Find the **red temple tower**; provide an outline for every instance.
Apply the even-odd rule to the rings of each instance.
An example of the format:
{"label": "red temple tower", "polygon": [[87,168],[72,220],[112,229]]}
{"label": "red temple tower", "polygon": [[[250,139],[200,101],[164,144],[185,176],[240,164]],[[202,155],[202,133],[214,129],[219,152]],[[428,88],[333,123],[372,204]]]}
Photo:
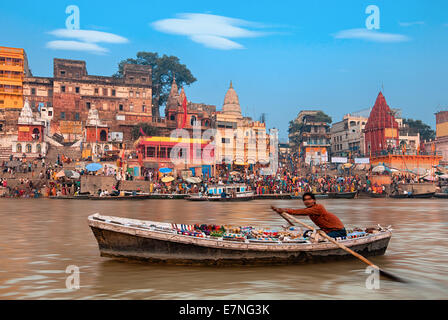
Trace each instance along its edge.
{"label": "red temple tower", "polygon": [[365,141],[366,153],[370,156],[376,156],[381,154],[381,151],[388,150],[395,148],[399,145],[399,137],[398,124],[395,119],[392,111],[388,105],[382,93],[380,92],[372,109],[365,127]]}

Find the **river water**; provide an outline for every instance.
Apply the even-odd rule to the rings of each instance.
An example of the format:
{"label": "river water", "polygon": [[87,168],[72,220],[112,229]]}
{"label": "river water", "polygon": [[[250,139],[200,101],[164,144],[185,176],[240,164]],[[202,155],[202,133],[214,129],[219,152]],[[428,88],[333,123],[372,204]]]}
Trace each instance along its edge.
{"label": "river water", "polygon": [[[85,200],[17,199],[0,199],[0,299],[225,299],[263,299],[282,300],[295,299],[448,299],[448,199],[340,199],[318,200],[331,212],[339,216],[346,226],[392,225],[394,232],[385,255],[368,259],[385,270],[412,281],[407,284],[392,282],[381,278],[378,290],[365,284],[369,276],[363,263],[358,260],[342,261],[321,264],[254,267],[200,267],[151,265],[139,262],[123,262],[100,256],[97,243],[87,223],[87,216],[96,212],[100,214],[149,220],[192,224],[197,223],[220,224],[281,226],[287,223],[269,209],[271,205],[282,207],[303,207],[300,200],[258,200],[237,203],[193,202],[181,200],[99,201]],[[66,282],[71,273],[66,273],[68,265],[79,267],[79,289],[67,289]]]}

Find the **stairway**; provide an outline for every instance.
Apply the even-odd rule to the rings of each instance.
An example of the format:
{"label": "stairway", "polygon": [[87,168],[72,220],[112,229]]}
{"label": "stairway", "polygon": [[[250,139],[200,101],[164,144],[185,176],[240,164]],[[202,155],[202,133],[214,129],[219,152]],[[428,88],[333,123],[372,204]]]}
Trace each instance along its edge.
{"label": "stairway", "polygon": [[66,157],[73,159],[73,161],[76,161],[81,158],[81,152],[80,148],[70,147],[72,146],[66,146],[58,147],[51,145],[47,153],[46,158],[46,162],[51,163],[55,163],[57,160],[58,155],[63,155]]}
{"label": "stairway", "polygon": [[0,147],[0,161],[9,161],[10,156],[12,153],[12,148],[10,147]]}

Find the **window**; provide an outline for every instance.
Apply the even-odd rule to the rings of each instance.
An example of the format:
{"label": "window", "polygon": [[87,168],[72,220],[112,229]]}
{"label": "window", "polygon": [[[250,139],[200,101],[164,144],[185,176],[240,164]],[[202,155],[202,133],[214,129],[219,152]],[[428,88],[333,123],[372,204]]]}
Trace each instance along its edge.
{"label": "window", "polygon": [[154,158],[155,156],[155,147],[147,147],[147,157]]}
{"label": "window", "polygon": [[77,87],[75,88],[75,92],[79,94],[80,93],[80,89],[81,88]]}
{"label": "window", "polygon": [[65,86],[61,86],[61,92],[66,92],[66,87]]}
{"label": "window", "polygon": [[106,96],[108,95],[108,89],[107,88],[103,88],[103,95]]}
{"label": "window", "polygon": [[170,120],[173,121],[175,120],[175,115],[173,114],[170,115]]}
{"label": "window", "polygon": [[146,78],[143,77],[142,80],[142,82],[146,82]]}
{"label": "window", "polygon": [[123,105],[121,104],[119,104],[119,111],[123,111]]}
{"label": "window", "polygon": [[17,153],[21,153],[22,151],[22,145],[21,144],[17,144],[16,147],[16,151]]}
{"label": "window", "polygon": [[32,148],[31,144],[27,144],[26,147],[26,151],[27,153],[31,153],[32,152]]}
{"label": "window", "polygon": [[146,111],[146,107],[144,104],[142,107],[142,112],[145,112]]}
{"label": "window", "polygon": [[42,151],[41,145],[39,144],[37,144],[36,147],[36,152],[40,154]]}
{"label": "window", "polygon": [[91,107],[91,103],[90,102],[86,102],[86,107],[89,111]]}
{"label": "window", "polygon": [[134,81],[134,77],[129,77],[129,79],[132,83]]}
{"label": "window", "polygon": [[97,88],[95,88],[94,91],[95,94],[98,94],[99,93],[99,89]]}
{"label": "window", "polygon": [[137,92],[136,93],[136,97],[139,98],[139,94],[141,93]]}
{"label": "window", "polygon": [[80,115],[79,117],[79,113],[75,113],[75,120],[78,121],[79,121]]}
{"label": "window", "polygon": [[116,96],[116,90],[114,89],[112,89],[111,94],[112,96]]}
{"label": "window", "polygon": [[196,117],[194,116],[192,116],[190,122],[191,125],[195,125],[196,123]]}
{"label": "window", "polygon": [[0,100],[0,105],[3,104],[4,104],[4,100]]}
{"label": "window", "polygon": [[167,148],[165,147],[160,147],[158,151],[158,158],[166,158],[166,154]]}
{"label": "window", "polygon": [[230,143],[230,138],[222,138],[222,143]]}
{"label": "window", "polygon": [[3,131],[3,124],[0,123],[0,132]]}
{"label": "window", "polygon": [[52,116],[52,111],[48,111],[48,116]]}
{"label": "window", "polygon": [[31,95],[36,95],[36,90],[37,89],[33,88],[31,90]]}
{"label": "window", "polygon": [[133,105],[130,105],[130,111],[133,111]]}
{"label": "window", "polygon": [[60,117],[60,119],[65,119],[65,112],[61,112]]}
{"label": "window", "polygon": [[67,73],[64,71],[60,71],[60,75],[65,75]]}
{"label": "window", "polygon": [[143,98],[146,98],[146,92],[143,92]]}

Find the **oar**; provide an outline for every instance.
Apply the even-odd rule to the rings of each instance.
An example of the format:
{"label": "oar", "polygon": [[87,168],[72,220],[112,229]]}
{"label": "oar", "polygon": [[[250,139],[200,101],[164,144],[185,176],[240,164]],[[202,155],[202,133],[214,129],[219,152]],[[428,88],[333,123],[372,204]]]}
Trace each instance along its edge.
{"label": "oar", "polygon": [[[378,270],[381,275],[389,279],[394,281],[406,283],[407,281],[396,276],[388,272],[381,269],[377,266],[361,255],[355,252],[344,245],[338,242],[334,239],[321,230],[316,230],[322,236],[342,249],[348,252],[370,266]],[[315,231],[316,229],[308,225],[286,213],[282,212],[284,213],[279,213],[282,217],[292,225],[293,225],[292,221],[296,222],[311,230]]]}

